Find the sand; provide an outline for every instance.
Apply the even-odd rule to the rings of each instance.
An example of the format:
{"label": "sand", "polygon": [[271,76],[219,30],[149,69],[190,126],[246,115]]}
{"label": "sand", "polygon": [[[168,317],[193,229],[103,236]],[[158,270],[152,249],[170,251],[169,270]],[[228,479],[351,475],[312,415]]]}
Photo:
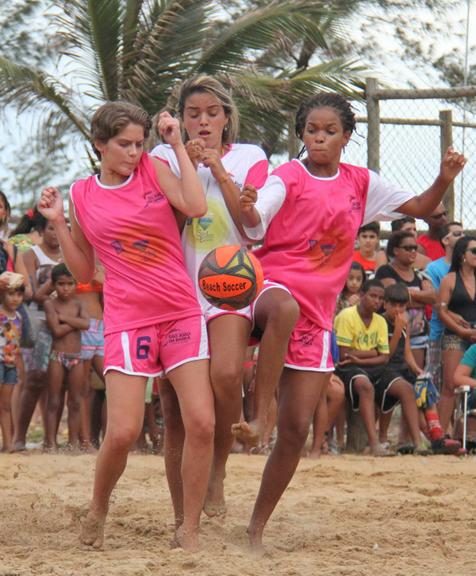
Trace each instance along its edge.
{"label": "sand", "polygon": [[172,513],[165,480],[163,460],[160,456],[131,455],[128,467],[115,492],[106,531],[106,541],[103,551],[92,551],[78,542],[78,519],[90,496],[95,459],[93,455],[48,455],[30,454],[0,455],[0,576],[28,575],[95,576],[197,575],[210,576],[291,576],[456,575],[474,574],[476,567],[476,523],[474,505],[476,457],[402,457],[382,459],[360,456],[325,457],[318,461],[304,459],[269,524],[264,539],[266,554],[261,560],[251,557],[246,546],[245,528],[251,511],[265,459],[261,456],[231,455],[227,481],[228,514],[225,520],[204,518],[202,526],[202,551],[192,554],[168,547],[173,534]]}

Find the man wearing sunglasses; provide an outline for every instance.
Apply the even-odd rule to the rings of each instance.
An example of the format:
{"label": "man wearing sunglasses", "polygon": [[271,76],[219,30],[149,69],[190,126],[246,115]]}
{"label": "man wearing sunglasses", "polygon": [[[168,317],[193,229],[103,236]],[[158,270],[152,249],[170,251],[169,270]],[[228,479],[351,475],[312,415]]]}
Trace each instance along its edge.
{"label": "man wearing sunglasses", "polygon": [[[445,252],[444,256],[433,261],[426,267],[425,272],[431,281],[436,292],[438,291],[443,277],[449,272],[453,253],[454,246],[459,239],[464,236],[463,225],[458,222],[451,222],[441,227],[439,240]],[[431,373],[433,381],[438,390],[441,390],[441,380],[442,376],[441,365],[441,340],[444,330],[444,326],[439,318],[436,306],[433,306],[432,315],[429,323],[430,329],[426,371]],[[441,209],[437,208],[436,213]]]}
{"label": "man wearing sunglasses", "polygon": [[428,233],[419,235],[417,242],[419,246],[419,250],[433,261],[439,258],[445,257],[445,251],[440,241],[440,237],[441,231],[448,223],[447,211],[442,202],[440,203],[434,211],[428,217],[424,219],[428,226]]}

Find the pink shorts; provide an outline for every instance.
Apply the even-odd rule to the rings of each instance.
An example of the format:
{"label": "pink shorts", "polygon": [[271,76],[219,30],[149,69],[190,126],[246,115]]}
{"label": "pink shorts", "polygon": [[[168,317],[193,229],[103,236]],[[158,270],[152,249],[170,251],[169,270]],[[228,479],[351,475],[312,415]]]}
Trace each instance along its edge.
{"label": "pink shorts", "polygon": [[162,377],[175,368],[188,362],[209,358],[207,331],[203,316],[199,315],[176,320],[165,322],[140,328],[105,335],[104,375],[112,369],[130,375],[139,375],[149,377],[157,376]]}
{"label": "pink shorts", "polygon": [[[301,315],[298,320],[289,340],[288,348],[285,360],[285,367],[298,370],[322,372],[329,372],[334,371],[334,365],[331,353],[331,332],[323,329]],[[262,290],[253,304],[255,306],[260,297],[267,291],[271,289],[281,289],[291,294],[290,290],[283,285],[272,281],[265,281]],[[252,334],[250,341],[250,345],[257,343]]]}
{"label": "pink shorts", "polygon": [[331,332],[319,327],[310,320],[302,316],[300,316],[292,333],[289,342],[284,365],[289,368],[299,370],[322,372],[329,372],[334,371],[334,365],[331,352]]}
{"label": "pink shorts", "polygon": [[251,305],[238,310],[225,310],[214,306],[210,303],[199,293],[199,302],[207,324],[212,320],[218,317],[225,315],[234,315],[246,318],[248,320],[252,323],[252,310]]}

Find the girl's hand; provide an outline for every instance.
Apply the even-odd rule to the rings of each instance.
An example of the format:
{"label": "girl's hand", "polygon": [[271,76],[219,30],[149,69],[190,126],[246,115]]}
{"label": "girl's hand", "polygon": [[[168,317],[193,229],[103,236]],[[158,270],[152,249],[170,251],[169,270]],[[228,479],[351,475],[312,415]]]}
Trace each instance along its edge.
{"label": "girl's hand", "polygon": [[456,151],[451,147],[449,147],[446,152],[442,160],[440,168],[440,175],[445,181],[450,182],[460,173],[466,163],[467,159],[461,154]]}
{"label": "girl's hand", "polygon": [[182,142],[182,138],[180,130],[180,125],[178,120],[174,118],[167,112],[162,112],[159,116],[158,126],[158,130],[160,135],[164,142],[168,144],[173,147],[179,146]]}
{"label": "girl's hand", "polygon": [[254,210],[254,206],[257,200],[257,191],[255,187],[247,183],[242,190],[240,196],[240,207],[242,214],[249,214]]}
{"label": "girl's hand", "polygon": [[64,220],[64,212],[63,199],[58,189],[54,187],[48,187],[43,190],[38,205],[38,210],[48,221],[55,222]]}
{"label": "girl's hand", "polygon": [[360,295],[358,294],[351,294],[348,299],[348,303],[352,306],[359,304],[360,300]]}
{"label": "girl's hand", "polygon": [[202,163],[202,156],[205,149],[205,142],[201,139],[196,139],[192,140],[189,140],[185,145],[186,150],[190,159],[196,168],[201,161]]}
{"label": "girl's hand", "polygon": [[223,180],[227,179],[228,175],[221,161],[221,157],[220,153],[216,150],[211,148],[205,148],[203,151],[201,161],[204,166],[209,167],[215,179],[219,182]]}

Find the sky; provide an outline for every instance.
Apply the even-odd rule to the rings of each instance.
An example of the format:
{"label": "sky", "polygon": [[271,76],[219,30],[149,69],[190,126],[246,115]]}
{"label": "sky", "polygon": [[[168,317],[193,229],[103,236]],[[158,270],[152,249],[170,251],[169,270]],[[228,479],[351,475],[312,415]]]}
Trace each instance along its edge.
{"label": "sky", "polygon": [[[382,175],[391,179],[397,179],[402,186],[423,187],[425,181],[435,176],[438,169],[439,159],[438,129],[413,129],[386,126],[382,135]],[[407,87],[411,85],[423,88],[443,85],[442,81],[431,67],[411,66],[403,60],[402,50],[391,24],[379,9],[367,10],[366,16],[354,17],[348,24],[348,32],[358,43],[360,31],[364,28],[374,30],[375,49],[371,64],[373,73],[383,85],[395,87]],[[19,118],[9,111],[4,119],[0,118],[3,145],[0,164],[0,187],[8,193],[15,178],[19,177],[29,166],[19,166],[17,171],[8,170],[6,165],[14,160],[12,150],[24,149],[28,154],[31,140],[30,136],[36,122],[35,114],[27,113]],[[417,34],[416,40],[422,40],[432,57],[454,48],[463,55],[466,12],[466,7],[463,2],[461,8],[450,12],[445,22],[441,22],[447,36],[432,35],[419,29],[415,32],[409,24],[406,34]],[[381,116],[403,116],[436,118],[439,109],[448,107],[448,103],[395,101],[382,103]],[[361,136],[355,136],[346,151],[344,160],[366,166],[366,126],[362,124],[357,131]],[[71,148],[68,152],[72,165],[71,171],[62,175],[64,183],[76,176],[81,162],[77,160],[84,154],[82,149]],[[470,46],[476,45],[476,0],[471,0],[470,23]],[[465,134],[466,147],[471,151],[474,142],[474,157],[476,157],[476,130],[472,129],[472,134]],[[435,25],[435,14],[429,10],[420,10],[418,16],[423,20]],[[476,181],[476,174],[468,167],[465,171],[471,175],[465,181]],[[461,134],[456,134],[458,144],[462,145]],[[410,145],[416,149],[409,157],[408,152]],[[471,58],[476,59],[476,49],[472,49]],[[462,116],[462,110],[455,108],[455,114]],[[476,65],[476,61],[470,61],[471,65]],[[12,198],[14,204],[17,199]]]}

